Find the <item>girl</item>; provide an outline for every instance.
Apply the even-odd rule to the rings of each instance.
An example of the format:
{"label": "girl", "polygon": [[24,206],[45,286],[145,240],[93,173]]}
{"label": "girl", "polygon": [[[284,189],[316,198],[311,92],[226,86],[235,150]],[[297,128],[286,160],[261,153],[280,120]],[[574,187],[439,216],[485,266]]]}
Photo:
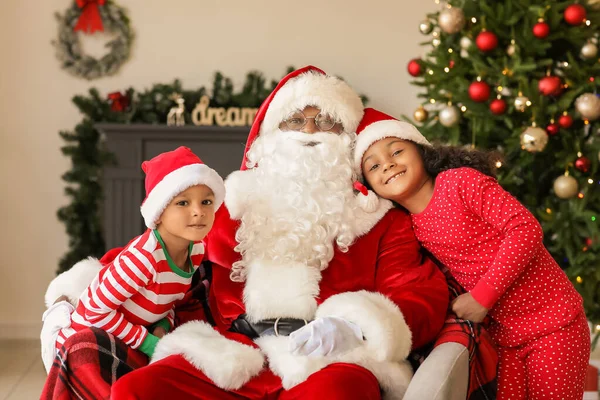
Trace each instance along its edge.
{"label": "girl", "polygon": [[559,266],[542,244],[542,230],[534,216],[498,184],[494,176],[493,158],[487,154],[455,147],[433,147],[414,126],[372,109],[367,109],[358,130],[355,152],[355,167],[374,191],[381,197],[392,200],[410,213],[416,237],[426,249],[447,266],[454,277],[468,291],[453,302],[452,309],[461,318],[481,323],[488,313],[491,318],[490,333],[499,347],[499,399],[581,399],[590,350],[590,334],[582,303],[582,299]]}

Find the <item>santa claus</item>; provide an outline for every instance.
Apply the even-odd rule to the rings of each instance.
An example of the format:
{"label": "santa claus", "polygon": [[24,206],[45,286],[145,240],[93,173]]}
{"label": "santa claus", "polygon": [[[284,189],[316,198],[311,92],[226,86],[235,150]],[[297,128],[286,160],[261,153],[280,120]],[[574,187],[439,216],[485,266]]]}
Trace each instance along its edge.
{"label": "santa claus", "polygon": [[410,351],[431,341],[443,324],[448,300],[445,280],[434,264],[422,256],[407,214],[391,205],[354,191],[351,150],[354,133],[363,114],[361,99],[345,82],[314,67],[305,67],[286,76],[262,105],[251,129],[241,170],[230,175],[226,181],[226,208],[219,212],[207,243],[208,258],[213,264],[213,280],[210,296],[211,309],[216,321],[216,329],[203,322],[186,323],[160,341],[151,365],[124,376],[113,388],[113,399],[169,396],[177,398],[361,398],[378,398],[381,387],[386,398],[401,398],[413,373],[405,360]]}
{"label": "santa claus", "polygon": [[126,375],[113,386],[111,399],[152,398],[205,399],[353,399],[402,398],[413,372],[406,360],[410,351],[431,341],[443,325],[448,302],[446,281],[435,265],[421,254],[407,214],[386,201],[379,201],[369,192],[358,192],[353,188],[352,147],[355,131],[364,112],[359,96],[343,81],[309,65],[286,76],[261,106],[250,132],[242,168],[227,178],[225,206],[220,209],[206,244],[207,257],[212,263],[213,278],[209,300],[216,327],[200,321],[185,323],[159,341],[151,364]]}

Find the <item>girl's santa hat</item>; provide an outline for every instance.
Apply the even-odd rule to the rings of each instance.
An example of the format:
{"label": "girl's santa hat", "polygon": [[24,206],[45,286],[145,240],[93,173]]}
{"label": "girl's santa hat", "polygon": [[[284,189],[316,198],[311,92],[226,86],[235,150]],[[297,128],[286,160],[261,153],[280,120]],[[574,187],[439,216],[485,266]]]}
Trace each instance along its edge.
{"label": "girl's santa hat", "polygon": [[273,91],[264,101],[258,111],[252,126],[247,142],[241,169],[244,170],[248,167],[246,155],[256,138],[261,134],[278,129],[280,123],[295,111],[302,110],[309,105],[319,108],[322,112],[330,114],[342,124],[345,132],[354,133],[363,115],[363,104],[358,94],[344,81],[336,77],[327,75],[324,71],[313,66],[307,66],[290,73],[282,79]]}
{"label": "girl's santa hat", "polygon": [[215,198],[215,211],[222,205],[225,195],[225,187],[221,176],[202,162],[189,148],[182,146],[173,151],[163,153],[150,160],[142,163],[142,168],[146,175],[145,183],[146,197],[141,206],[141,213],[148,228],[153,229],[157,228],[155,222],[161,215],[173,198],[190,187],[203,184],[207,186],[213,191]]}
{"label": "girl's santa hat", "polygon": [[431,146],[430,142],[421,134],[415,126],[406,122],[400,121],[395,118],[373,108],[366,108],[364,111],[364,116],[357,129],[357,136],[354,153],[354,162],[357,173],[362,176],[361,164],[363,156],[370,146],[377,141],[390,137],[396,137],[405,140],[411,141],[415,143],[427,146]]}

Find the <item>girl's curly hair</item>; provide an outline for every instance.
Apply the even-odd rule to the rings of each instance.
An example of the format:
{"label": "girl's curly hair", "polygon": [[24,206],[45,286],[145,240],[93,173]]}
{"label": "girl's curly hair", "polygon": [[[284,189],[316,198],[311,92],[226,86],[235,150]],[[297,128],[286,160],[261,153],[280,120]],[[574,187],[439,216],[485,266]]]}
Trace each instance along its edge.
{"label": "girl's curly hair", "polygon": [[484,151],[472,149],[468,149],[464,147],[444,145],[425,146],[416,144],[423,161],[426,172],[434,179],[441,172],[451,169],[463,167],[469,167],[477,170],[486,175],[496,178],[496,163],[501,160],[500,153],[492,151]]}

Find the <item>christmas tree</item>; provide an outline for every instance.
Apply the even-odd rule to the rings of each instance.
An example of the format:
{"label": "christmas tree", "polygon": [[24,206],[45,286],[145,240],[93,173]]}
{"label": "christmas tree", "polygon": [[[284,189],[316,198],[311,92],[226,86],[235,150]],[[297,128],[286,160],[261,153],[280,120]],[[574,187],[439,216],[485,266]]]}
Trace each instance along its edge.
{"label": "christmas tree", "polygon": [[420,23],[419,30],[428,38],[422,45],[427,47],[427,55],[409,61],[408,71],[415,79],[413,83],[423,88],[422,103],[415,112],[414,117],[427,137],[441,142],[474,146],[481,149],[500,150],[504,159],[498,163],[500,183],[530,209],[542,224],[546,246],[571,279],[583,298],[588,319],[596,325],[596,332],[600,331],[600,239],[598,227],[600,216],[600,175],[599,171],[600,147],[600,99],[597,94],[600,66],[598,55],[598,41],[600,22],[600,1],[579,2],[528,0],[450,0]]}

